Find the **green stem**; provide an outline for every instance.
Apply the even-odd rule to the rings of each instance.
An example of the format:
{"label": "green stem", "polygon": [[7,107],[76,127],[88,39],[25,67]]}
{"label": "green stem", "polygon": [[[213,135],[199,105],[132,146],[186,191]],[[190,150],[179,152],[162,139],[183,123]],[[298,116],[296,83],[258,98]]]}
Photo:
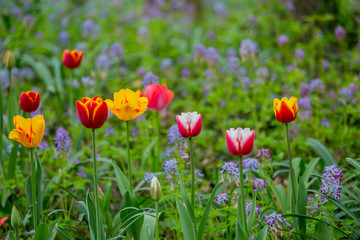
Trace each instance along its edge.
{"label": "green stem", "polygon": [[70,115],[71,123],[73,126],[74,114],[73,97],[72,85],[73,71],[74,70],[70,70],[70,76],[68,84],[69,92],[69,101],[71,113]]}
{"label": "green stem", "polygon": [[290,170],[290,176],[291,180],[292,192],[294,206],[292,210],[292,212],[295,211],[296,203],[295,186],[294,180],[294,175],[292,163],[290,148],[290,137],[288,123],[285,123],[286,134],[287,148],[289,162]]}
{"label": "green stem", "polygon": [[20,239],[19,238],[18,229],[15,229],[15,234],[16,240]]}
{"label": "green stem", "polygon": [[127,152],[128,168],[128,175],[130,188],[130,192],[133,193],[132,178],[132,166],[130,156],[130,139],[129,141],[130,134],[130,130],[129,121],[126,121],[127,137]]}
{"label": "green stem", "polygon": [[33,215],[34,229],[36,232],[37,224],[37,219],[36,202],[36,197],[35,180],[35,164],[33,156],[33,148],[30,148],[30,152],[31,170],[31,181],[32,197],[32,201]]}
{"label": "green stem", "polygon": [[97,238],[95,239],[100,239],[100,223],[99,225],[100,219],[99,203],[98,190],[98,185],[97,166],[96,156],[95,137],[95,129],[92,129],[92,144],[93,164],[93,168],[94,186],[95,198],[95,202],[96,210],[95,208],[96,220],[96,232]]}
{"label": "green stem", "polygon": [[159,216],[158,205],[158,201],[155,202],[156,214],[156,221],[155,236],[156,240],[160,239],[159,238],[159,218],[158,220]]}
{"label": "green stem", "polygon": [[246,213],[245,208],[245,199],[243,177],[243,173],[242,156],[240,156],[239,164],[240,172],[240,179],[241,197],[241,203],[243,221],[245,226],[244,230],[245,229],[247,229]]}
{"label": "green stem", "polygon": [[192,141],[192,137],[189,137],[189,145],[191,168],[191,203],[194,209],[195,209],[195,171],[193,155]]}
{"label": "green stem", "polygon": [[159,164],[160,164],[161,160],[160,161],[161,156],[160,152],[161,140],[161,112],[159,112],[158,115],[158,134],[157,132],[158,136],[157,149],[158,159],[157,157],[157,162],[154,167],[155,167],[155,172],[157,172]]}
{"label": "green stem", "polygon": [[[3,119],[4,118],[0,117],[0,166],[3,176],[4,179],[6,179],[5,172],[4,162],[3,155]],[[2,85],[0,85],[0,116],[3,116],[3,92]]]}

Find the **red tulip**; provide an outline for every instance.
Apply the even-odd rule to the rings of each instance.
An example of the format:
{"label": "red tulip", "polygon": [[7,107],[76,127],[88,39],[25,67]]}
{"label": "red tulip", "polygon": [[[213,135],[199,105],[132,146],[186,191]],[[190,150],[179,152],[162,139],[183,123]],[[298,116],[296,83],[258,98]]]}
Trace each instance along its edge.
{"label": "red tulip", "polygon": [[81,101],[76,101],[77,113],[78,117],[83,125],[87,128],[93,129],[97,129],[101,127],[105,122],[107,120],[108,114],[108,108],[106,102],[101,98],[96,96],[91,99],[87,97],[82,98]]}
{"label": "red tulip", "polygon": [[189,137],[193,137],[197,136],[200,132],[202,127],[202,116],[196,112],[189,112],[187,113],[183,113],[179,115],[176,116],[179,133],[185,138]]}
{"label": "red tulip", "polygon": [[40,102],[40,97],[39,92],[27,91],[29,92],[22,92],[20,96],[19,105],[21,109],[25,112],[30,113],[35,111],[38,109]]}
{"label": "red tulip", "polygon": [[9,219],[9,217],[3,217],[5,218],[1,218],[0,221],[0,228],[2,226],[7,219]]}
{"label": "red tulip", "polygon": [[70,51],[69,50],[65,50],[63,53],[62,62],[66,67],[70,69],[73,69],[77,68],[80,64],[83,56],[83,51],[78,52],[78,50],[74,50]]}
{"label": "red tulip", "polygon": [[255,130],[251,130],[248,128],[243,129],[241,128],[236,128],[238,129],[231,128],[230,130],[226,130],[226,139],[228,148],[230,152],[231,153],[236,156],[242,155],[246,155],[250,154],[253,148],[254,138],[255,134]]}
{"label": "red tulip", "polygon": [[151,84],[146,87],[145,92],[145,96],[149,101],[148,108],[153,111],[159,111],[166,107],[172,100],[174,96],[173,92],[167,88],[166,83],[161,86],[157,84]]}

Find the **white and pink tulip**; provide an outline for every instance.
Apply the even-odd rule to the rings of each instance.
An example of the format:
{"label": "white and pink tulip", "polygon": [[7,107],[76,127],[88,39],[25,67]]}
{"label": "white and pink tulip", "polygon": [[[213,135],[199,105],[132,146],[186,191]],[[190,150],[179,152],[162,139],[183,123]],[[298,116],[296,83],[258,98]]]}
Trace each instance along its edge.
{"label": "white and pink tulip", "polygon": [[182,114],[176,116],[179,133],[185,138],[197,136],[200,132],[202,127],[202,116],[196,112],[188,112],[186,113],[180,113]]}
{"label": "white and pink tulip", "polygon": [[255,134],[255,130],[250,130],[250,128],[246,128],[244,129],[240,128],[234,129],[235,128],[230,128],[230,130],[226,130],[226,139],[228,148],[230,152],[231,153],[236,156],[242,155],[242,156],[250,154],[253,148],[254,138]]}

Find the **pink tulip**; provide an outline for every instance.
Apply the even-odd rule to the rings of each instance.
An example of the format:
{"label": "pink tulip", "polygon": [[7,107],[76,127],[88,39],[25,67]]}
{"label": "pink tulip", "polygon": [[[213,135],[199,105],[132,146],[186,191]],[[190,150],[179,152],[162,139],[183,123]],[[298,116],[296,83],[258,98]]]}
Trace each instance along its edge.
{"label": "pink tulip", "polygon": [[226,139],[228,148],[230,152],[231,153],[236,156],[242,155],[246,155],[250,154],[253,148],[254,137],[255,135],[255,130],[250,130],[250,128],[244,128],[246,129],[238,128],[236,129],[232,128],[230,130],[226,130]]}
{"label": "pink tulip", "polygon": [[157,84],[151,84],[146,87],[145,92],[145,97],[148,98],[148,108],[153,111],[159,111],[166,107],[172,100],[174,96],[173,92],[167,88],[166,84],[161,85],[161,86]]}
{"label": "pink tulip", "polygon": [[198,135],[200,133],[202,125],[202,116],[196,112],[190,112],[186,113],[182,113],[181,115],[177,115],[176,117],[177,121],[178,129],[181,135],[185,138],[190,137],[194,137]]}

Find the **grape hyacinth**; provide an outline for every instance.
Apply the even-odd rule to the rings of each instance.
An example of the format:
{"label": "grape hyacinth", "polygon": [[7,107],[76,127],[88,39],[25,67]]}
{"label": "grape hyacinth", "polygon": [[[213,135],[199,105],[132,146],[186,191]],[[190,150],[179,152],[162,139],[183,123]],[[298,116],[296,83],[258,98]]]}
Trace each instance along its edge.
{"label": "grape hyacinth", "polygon": [[264,188],[265,195],[266,193],[267,195],[266,187],[267,185],[265,180],[261,179],[255,177],[253,180],[253,188],[254,188],[253,192],[255,192],[259,190],[261,193]]}
{"label": "grape hyacinth", "polygon": [[217,195],[216,196],[215,198],[216,204],[220,206],[221,204],[226,205],[226,202],[230,201],[229,200],[228,194],[227,192],[223,192]]}
{"label": "grape hyacinth", "polygon": [[108,125],[105,129],[105,134],[102,136],[105,138],[111,135],[116,135],[116,134],[113,127],[109,126]]}
{"label": "grape hyacinth", "polygon": [[254,158],[247,158],[243,160],[243,168],[246,169],[252,169],[252,171],[257,172],[259,168],[259,163],[258,159]]}
{"label": "grape hyacinth", "polygon": [[287,35],[283,34],[281,35],[277,38],[277,44],[280,46],[282,46],[288,43],[289,41],[289,39]]}
{"label": "grape hyacinth", "polygon": [[310,84],[310,92],[315,92],[322,93],[325,89],[325,87],[322,80],[318,78],[317,78],[313,80],[312,80]]}
{"label": "grape hyacinth", "polygon": [[68,131],[61,127],[57,129],[55,133],[54,142],[56,149],[57,152],[54,157],[57,157],[59,153],[61,156],[61,151],[64,150],[62,151],[68,152],[70,149],[70,136]]}
{"label": "grape hyacinth", "polygon": [[305,51],[302,49],[299,48],[295,50],[295,55],[298,61],[301,62],[302,62],[305,56]]}
{"label": "grape hyacinth", "polygon": [[168,143],[171,147],[167,149],[167,156],[169,156],[173,153],[175,152],[175,146],[177,148],[178,148],[180,156],[186,160],[188,157],[188,156],[184,149],[185,141],[185,140],[180,134],[178,129],[177,124],[175,124],[168,129],[168,133],[167,135],[168,139]]}
{"label": "grape hyacinth", "polygon": [[239,168],[238,164],[232,161],[228,161],[230,162],[224,162],[224,163],[219,171],[219,172],[221,176],[221,182],[225,183],[224,174],[225,173],[227,174],[226,179],[230,184],[231,182],[231,177],[235,178],[235,184],[238,186],[240,182],[239,177]]}
{"label": "grape hyacinth", "polygon": [[259,49],[258,44],[250,39],[245,39],[241,41],[239,52],[240,52],[240,55],[243,61],[247,61],[247,60],[255,58],[256,53],[260,50]]}
{"label": "grape hyacinth", "polygon": [[[341,196],[341,183],[343,178],[343,174],[342,169],[337,167],[337,164],[334,164],[330,166],[325,166],[324,169],[322,176],[323,177],[321,180],[322,184],[320,187],[320,191],[324,194],[336,200],[339,200]],[[326,198],[322,197],[320,202],[327,202]]]}
{"label": "grape hyacinth", "polygon": [[159,84],[159,77],[151,72],[149,72],[145,74],[143,78],[143,82],[142,82],[144,86],[145,89],[148,85],[153,84]]}
{"label": "grape hyacinth", "polygon": [[202,177],[203,179],[205,175],[202,173],[200,169],[196,169],[195,172],[195,177],[197,180],[196,179],[195,184],[202,181]]}
{"label": "grape hyacinth", "polygon": [[[245,207],[246,215],[248,216],[251,210],[252,206],[253,205],[251,200],[246,202],[245,203]],[[255,208],[255,212],[256,214],[260,214],[260,209],[257,205]]]}
{"label": "grape hyacinth", "polygon": [[337,26],[334,31],[335,38],[336,38],[338,42],[341,42],[345,40],[347,34],[345,29],[341,26]]}
{"label": "grape hyacinth", "polygon": [[145,173],[144,177],[144,181],[148,183],[150,183],[152,179],[154,176],[155,175],[151,172],[149,171]]}
{"label": "grape hyacinth", "polygon": [[173,187],[174,189],[172,178],[173,180],[173,175],[178,175],[178,170],[177,165],[178,163],[176,159],[170,159],[172,160],[168,160],[163,163],[163,170],[164,170],[166,175],[166,179],[170,180],[171,182],[171,189],[169,190],[173,191]]}
{"label": "grape hyacinth", "polygon": [[258,152],[256,156],[257,158],[262,159],[267,159],[271,161],[272,161],[271,154],[270,150],[268,149],[263,148],[259,150],[258,151]]}
{"label": "grape hyacinth", "polygon": [[287,222],[286,217],[282,217],[282,215],[283,214],[274,212],[271,214],[269,214],[265,216],[265,221],[267,225],[269,225],[271,230],[275,235],[282,234],[282,230],[287,227],[285,226],[291,227],[291,223]]}

